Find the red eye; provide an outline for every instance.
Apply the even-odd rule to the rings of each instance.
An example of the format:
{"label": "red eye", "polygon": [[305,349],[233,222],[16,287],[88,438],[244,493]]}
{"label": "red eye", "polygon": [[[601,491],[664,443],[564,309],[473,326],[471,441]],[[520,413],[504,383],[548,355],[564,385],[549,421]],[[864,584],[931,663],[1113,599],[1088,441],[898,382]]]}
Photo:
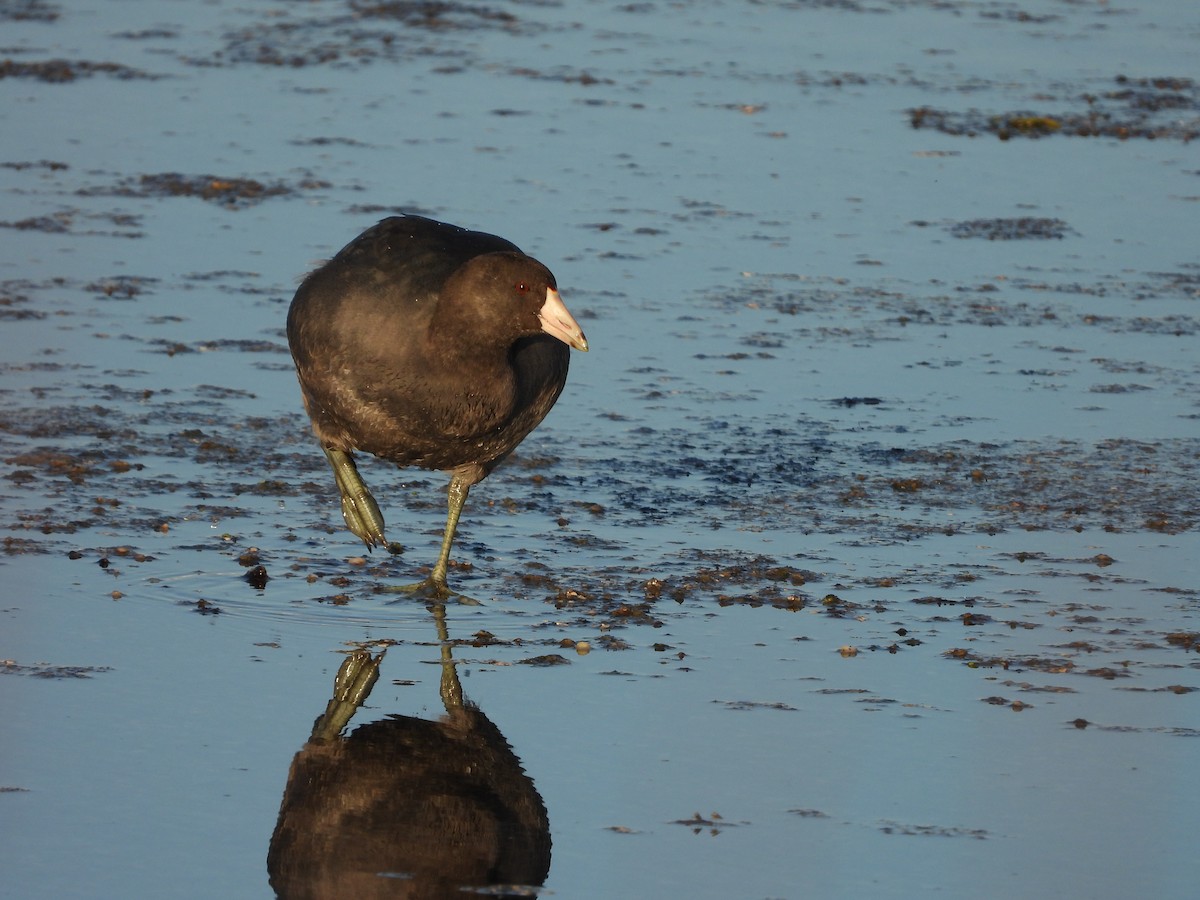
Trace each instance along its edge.
{"label": "red eye", "polygon": [[515,289],[520,293],[526,293],[529,291],[529,287],[527,283],[522,281],[515,284]]}

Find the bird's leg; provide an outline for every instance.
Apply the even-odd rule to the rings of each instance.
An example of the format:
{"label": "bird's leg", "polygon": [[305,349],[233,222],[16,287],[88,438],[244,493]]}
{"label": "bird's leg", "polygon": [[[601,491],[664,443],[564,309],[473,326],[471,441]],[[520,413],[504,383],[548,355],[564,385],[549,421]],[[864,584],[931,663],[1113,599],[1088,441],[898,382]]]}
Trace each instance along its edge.
{"label": "bird's leg", "polygon": [[430,581],[448,594],[447,581],[447,574],[449,559],[461,512],[469,493],[470,483],[454,473],[448,488],[448,514],[439,556],[429,577]]}
{"label": "bird's leg", "polygon": [[342,515],[349,530],[364,541],[369,550],[378,546],[388,546],[384,533],[384,520],[375,500],[360,476],[353,458],[348,452],[326,447],[324,452],[333,470],[341,498]]}
{"label": "bird's leg", "polygon": [[414,594],[436,600],[444,600],[454,595],[460,603],[475,605],[477,601],[449,589],[447,582],[448,563],[453,542],[462,510],[474,480],[457,474],[452,475],[448,490],[448,514],[439,555],[429,576],[424,580],[416,584],[390,587],[387,590]]}

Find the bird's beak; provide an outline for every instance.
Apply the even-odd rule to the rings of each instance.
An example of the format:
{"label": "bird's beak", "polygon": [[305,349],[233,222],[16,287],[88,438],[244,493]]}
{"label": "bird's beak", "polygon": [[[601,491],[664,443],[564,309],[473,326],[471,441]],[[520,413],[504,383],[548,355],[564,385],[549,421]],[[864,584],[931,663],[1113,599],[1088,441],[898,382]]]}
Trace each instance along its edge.
{"label": "bird's beak", "polygon": [[539,311],[538,315],[543,331],[580,351],[587,352],[589,348],[588,342],[579,325],[567,309],[558,292],[552,288],[548,288],[545,302]]}

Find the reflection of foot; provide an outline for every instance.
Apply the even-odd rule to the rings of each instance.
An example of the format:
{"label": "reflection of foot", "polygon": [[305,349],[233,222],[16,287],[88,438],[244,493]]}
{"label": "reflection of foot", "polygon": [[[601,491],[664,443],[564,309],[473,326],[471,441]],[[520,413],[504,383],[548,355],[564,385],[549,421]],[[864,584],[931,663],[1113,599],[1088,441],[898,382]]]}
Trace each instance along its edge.
{"label": "reflection of foot", "polygon": [[342,664],[335,678],[334,699],[343,702],[349,702],[359,707],[365,701],[378,678],[378,670],[386,650],[382,651],[374,658],[368,650],[360,648],[349,654]]}
{"label": "reflection of foot", "polygon": [[328,703],[325,713],[314,722],[311,739],[315,741],[327,741],[335,739],[367,698],[379,677],[379,668],[386,650],[373,657],[369,651],[360,648],[349,654],[340,667],[335,679],[333,696]]}

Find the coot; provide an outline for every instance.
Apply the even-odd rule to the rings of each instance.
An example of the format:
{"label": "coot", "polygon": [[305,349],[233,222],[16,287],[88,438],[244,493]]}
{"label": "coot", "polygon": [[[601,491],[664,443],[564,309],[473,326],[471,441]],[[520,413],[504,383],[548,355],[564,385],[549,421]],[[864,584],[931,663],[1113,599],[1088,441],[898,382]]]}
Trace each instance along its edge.
{"label": "coot", "polygon": [[336,478],[345,524],[370,548],[387,544],[380,509],[357,471],[353,451],[369,453],[398,465],[450,471],[448,515],[439,556],[428,579],[413,587],[440,599],[450,595],[446,580],[447,564],[460,513],[471,486],[483,479],[541,422],[562,392],[568,371],[569,346],[587,352],[588,341],[560,298],[552,272],[505,239],[416,216],[388,217],[366,231],[305,278],[291,303],[286,331],[307,411]]}

